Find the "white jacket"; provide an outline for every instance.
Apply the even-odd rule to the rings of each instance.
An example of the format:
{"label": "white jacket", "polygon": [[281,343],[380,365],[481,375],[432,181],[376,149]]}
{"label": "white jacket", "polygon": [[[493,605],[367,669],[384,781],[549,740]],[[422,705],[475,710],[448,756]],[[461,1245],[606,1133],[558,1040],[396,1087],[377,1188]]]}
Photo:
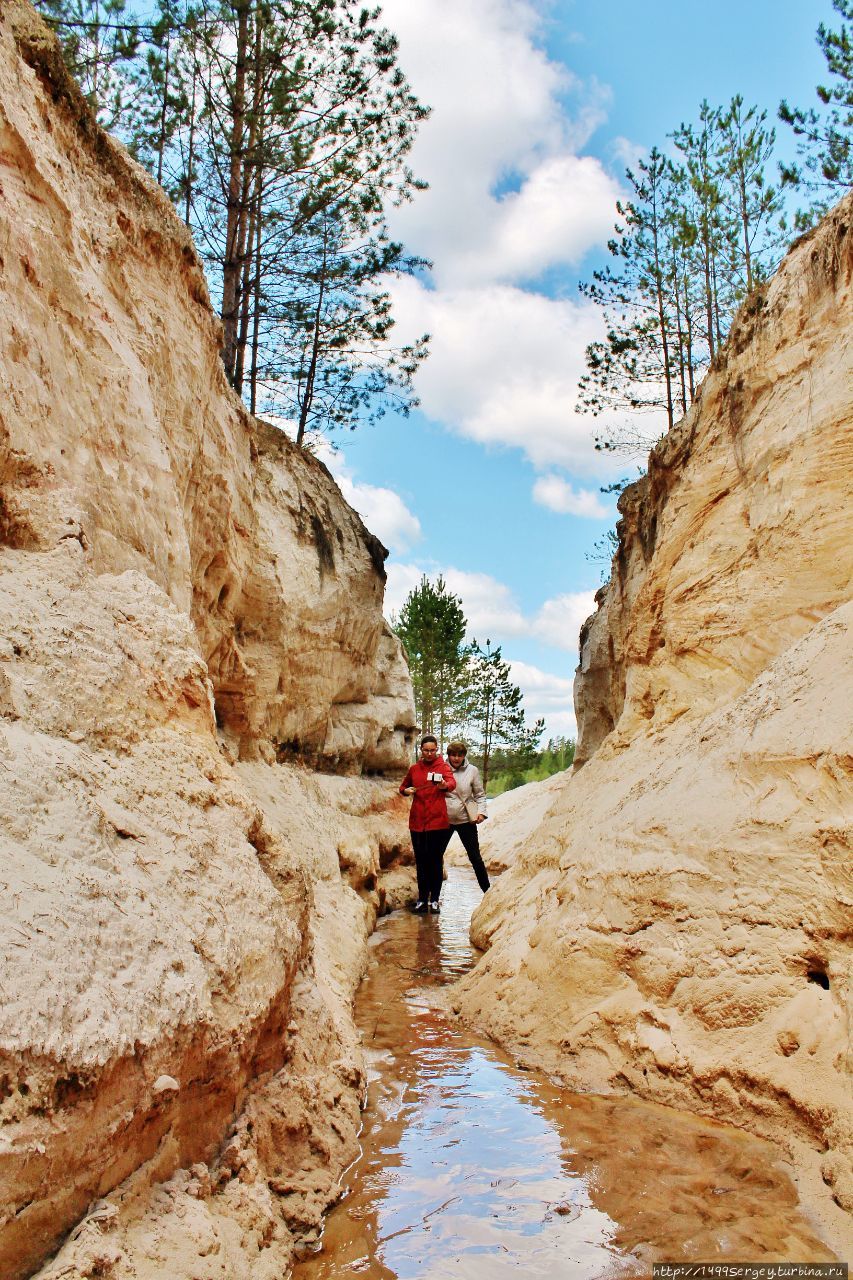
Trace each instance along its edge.
{"label": "white jacket", "polygon": [[456,789],[445,794],[449,824],[456,825],[475,821],[478,815],[486,815],[486,797],[478,769],[467,761],[453,772],[456,782]]}

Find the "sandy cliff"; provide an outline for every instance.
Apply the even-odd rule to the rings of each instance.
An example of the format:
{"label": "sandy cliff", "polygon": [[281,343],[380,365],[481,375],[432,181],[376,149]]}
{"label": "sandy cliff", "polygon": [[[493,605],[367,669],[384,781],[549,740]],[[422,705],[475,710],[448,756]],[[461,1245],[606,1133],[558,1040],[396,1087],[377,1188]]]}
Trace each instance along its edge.
{"label": "sandy cliff", "polygon": [[[505,841],[512,864],[474,916],[473,937],[489,951],[459,992],[460,1009],[501,1039],[584,1089],[622,1089],[715,1115],[773,1138],[814,1170],[810,1188],[838,1239],[851,1232],[838,1206],[853,1210],[853,1098],[850,1091],[853,765],[853,603],[853,196],[792,250],[774,279],[742,313],[692,412],[652,453],[648,475],[624,494],[612,576],[584,630],[576,690],[580,767],[557,786],[545,818],[522,831],[517,803]],[[491,840],[501,843],[499,816]]]}
{"label": "sandy cliff", "polygon": [[383,894],[382,876],[401,860],[406,821],[389,782],[360,775],[401,768],[414,732],[410,687],[398,644],[381,619],[384,551],[344,501],[323,465],[247,415],[225,384],[202,272],[186,232],[162,194],[93,123],[45,30],[22,0],[6,0],[0,11],[0,267],[4,321],[0,329],[0,932],[0,1273],[9,1280],[31,1273],[85,1214],[49,1275],[281,1276],[296,1232],[315,1227],[340,1169],[353,1155],[362,1073],[347,1005]]}

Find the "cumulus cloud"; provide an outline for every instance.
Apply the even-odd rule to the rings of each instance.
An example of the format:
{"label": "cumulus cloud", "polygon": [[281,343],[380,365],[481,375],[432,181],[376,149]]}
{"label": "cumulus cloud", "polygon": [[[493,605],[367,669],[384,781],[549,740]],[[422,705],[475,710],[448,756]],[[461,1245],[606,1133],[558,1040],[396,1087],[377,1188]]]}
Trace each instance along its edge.
{"label": "cumulus cloud", "polygon": [[579,635],[582,624],[596,609],[593,590],[583,592],[567,593],[546,601],[539,610],[534,620],[532,629],[537,636],[547,643],[567,651],[577,656]]}
{"label": "cumulus cloud", "polygon": [[470,253],[456,271],[456,278],[516,280],[536,276],[548,267],[560,264],[576,264],[593,245],[599,243],[612,226],[618,188],[596,160],[588,156],[562,155],[550,158],[536,167],[517,192],[508,193],[497,202],[489,231],[477,252]]}
{"label": "cumulus cloud", "polygon": [[611,149],[617,163],[624,168],[629,168],[636,173],[641,160],[646,158],[649,150],[622,136],[614,139]]}
{"label": "cumulus cloud", "polygon": [[523,697],[526,716],[529,723],[541,716],[546,720],[546,734],[576,737],[576,724],[573,709],[573,679],[567,675],[555,675],[530,664],[513,659],[510,662],[512,680],[520,687]]}
{"label": "cumulus cloud", "polygon": [[561,466],[580,474],[602,477],[611,475],[619,464],[594,449],[593,435],[611,424],[606,415],[594,420],[576,411],[578,379],[585,371],[585,347],[602,336],[603,324],[596,306],[566,299],[553,299],[509,285],[494,285],[478,290],[432,291],[413,278],[392,282],[395,315],[406,338],[425,331],[432,333],[431,356],[418,374],[418,388],[424,413],[479,443],[521,448],[536,467]]}
{"label": "cumulus cloud", "polygon": [[402,563],[392,560],[386,566],[387,578],[384,596],[384,616],[389,619],[398,615],[407,597],[419,584],[423,575],[434,576],[431,570],[411,563]]}
{"label": "cumulus cloud", "polygon": [[336,476],[344,497],[362,518],[370,531],[375,534],[386,547],[393,551],[404,552],[421,539],[422,533],[420,522],[396,492],[387,488],[358,483],[346,475]]}
{"label": "cumulus cloud", "polygon": [[430,183],[429,190],[394,214],[394,229],[408,244],[434,259],[436,281],[441,288],[534,276],[549,265],[574,262],[609,233],[619,188],[597,159],[576,155],[604,116],[609,91],[594,82],[584,84],[565,67],[550,60],[538,41],[542,17],[528,0],[384,0],[384,19],[399,37],[401,63],[418,95],[433,108],[431,118],[423,125],[411,156],[414,171]]}
{"label": "cumulus cloud", "polygon": [[543,5],[535,0],[384,0],[383,18],[399,38],[401,65],[432,115],[422,126],[410,158],[414,171],[430,183],[429,189],[391,213],[392,231],[412,249],[433,259],[432,288],[410,278],[390,282],[398,340],[412,341],[426,331],[432,335],[431,355],[415,380],[424,412],[434,420],[482,444],[521,448],[536,468],[561,467],[582,475],[613,476],[614,461],[594,451],[592,419],[575,413],[578,379],[585,370],[584,349],[604,334],[599,309],[584,302],[554,299],[532,289],[545,273],[576,264],[611,235],[620,188],[598,158],[580,153],[606,114],[610,90],[594,81],[582,81],[548,56],[543,43]]}
{"label": "cumulus cloud", "polygon": [[527,634],[529,625],[517,604],[509,587],[488,574],[461,570],[451,566],[442,568],[430,563],[423,566],[392,561],[388,566],[388,576],[385,594],[385,615],[398,614],[407,596],[420,582],[425,573],[433,582],[440,574],[443,578],[449,591],[460,599],[467,621],[467,640],[477,638],[482,644],[490,637],[494,644],[502,643],[502,637]]}
{"label": "cumulus cloud", "polygon": [[536,502],[558,513],[593,518],[604,518],[610,513],[601,501],[599,493],[593,490],[576,489],[555,473],[538,478],[533,487],[533,497]]}
{"label": "cumulus cloud", "polygon": [[441,574],[449,590],[460,599],[468,623],[467,638],[503,646],[514,637],[528,636],[577,656],[579,632],[582,624],[595,610],[594,591],[587,591],[563,594],[545,601],[532,618],[525,616],[509,587],[488,574],[464,571],[451,566],[423,565],[393,562],[389,564],[385,600],[385,615],[398,614],[407,596],[419,583],[424,574],[433,581]]}
{"label": "cumulus cloud", "polygon": [[450,590],[461,599],[468,624],[468,639],[476,637],[483,644],[488,637],[495,643],[500,643],[498,637],[526,634],[528,625],[515,600],[509,587],[487,574],[462,571],[454,568],[447,568],[444,576]]}

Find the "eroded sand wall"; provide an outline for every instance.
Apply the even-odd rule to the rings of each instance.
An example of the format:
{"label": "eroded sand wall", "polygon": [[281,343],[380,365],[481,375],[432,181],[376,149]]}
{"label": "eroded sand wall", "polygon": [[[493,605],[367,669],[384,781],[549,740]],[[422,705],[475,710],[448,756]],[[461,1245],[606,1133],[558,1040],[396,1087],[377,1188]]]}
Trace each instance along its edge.
{"label": "eroded sand wall", "polygon": [[792,250],[773,281],[744,309],[691,414],[652,452],[648,475],[622,496],[619,549],[596,615],[584,626],[576,690],[581,768],[558,786],[545,820],[520,835],[519,805],[513,808],[511,867],[474,917],[474,939],[490,951],[463,985],[458,1005],[467,1016],[582,1089],[632,1089],[644,1096],[703,1111],[779,1140],[812,1169],[814,1194],[853,1210],[850,963],[853,910],[851,763],[853,519],[853,196]]}
{"label": "eroded sand wall", "polygon": [[[353,1155],[362,1076],[347,1006],[387,878],[405,855],[405,814],[391,782],[358,775],[403,767],[414,730],[411,691],[398,644],[382,621],[384,550],[344,501],[324,466],[248,415],[225,384],[201,267],[184,228],[159,190],[96,126],[61,64],[55,43],[23,0],[0,7],[0,385],[0,951],[0,1274],[10,1279],[29,1274],[85,1213],[87,1220],[56,1265],[82,1275],[197,1275],[201,1257],[225,1260],[227,1275],[281,1275],[296,1232],[315,1226],[340,1169]],[[156,1186],[195,1161],[198,1167],[158,1192]],[[312,775],[310,763],[340,776]]]}

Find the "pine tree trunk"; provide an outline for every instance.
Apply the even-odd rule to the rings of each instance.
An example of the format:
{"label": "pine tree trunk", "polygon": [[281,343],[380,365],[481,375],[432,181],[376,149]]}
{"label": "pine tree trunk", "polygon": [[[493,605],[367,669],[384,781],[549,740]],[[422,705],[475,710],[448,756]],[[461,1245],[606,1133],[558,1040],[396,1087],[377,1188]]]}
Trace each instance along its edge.
{"label": "pine tree trunk", "polygon": [[261,295],[261,256],[263,205],[263,192],[259,186],[257,201],[256,234],[254,253],[255,259],[255,269],[253,283],[253,320],[250,381],[250,410],[253,415],[257,412],[257,396]]}
{"label": "pine tree trunk", "polygon": [[260,13],[255,13],[255,28],[252,105],[247,145],[242,205],[245,211],[239,246],[239,254],[242,264],[239,299],[240,321],[236,350],[234,388],[242,393],[252,297],[251,278],[254,254],[255,228],[258,215],[260,187],[262,182],[263,160],[260,138],[263,103],[263,26]]}
{"label": "pine tree trunk", "polygon": [[193,188],[193,169],[195,157],[194,152],[196,124],[196,100],[198,69],[195,50],[195,36],[193,36],[193,68],[187,163],[186,176],[185,207],[184,219],[186,226],[190,228]]}
{"label": "pine tree trunk", "polygon": [[317,305],[315,311],[310,362],[300,409],[300,416],[296,439],[297,445],[301,445],[305,435],[313,401],[315,381],[319,358],[321,324],[326,285],[328,230],[324,219],[323,250]]}
{"label": "pine tree trunk", "polygon": [[163,165],[165,148],[170,62],[171,32],[167,35],[164,69],[164,77],[158,145],[157,182],[162,186]]}
{"label": "pine tree trunk", "polygon": [[223,328],[222,360],[229,380],[233,383],[235,370],[241,260],[240,250],[241,232],[245,226],[245,209],[240,205],[244,189],[245,156],[243,147],[246,108],[245,87],[247,69],[249,0],[230,0],[237,15],[237,39],[234,89],[231,107],[231,135],[229,141],[229,164],[226,212],[226,226],[221,317]]}
{"label": "pine tree trunk", "polygon": [[682,326],[682,319],[678,273],[677,257],[673,253],[672,264],[676,318],[676,327],[678,343],[679,377],[681,392],[682,413],[687,413],[687,405],[685,371],[684,336]]}
{"label": "pine tree trunk", "polygon": [[716,341],[718,350],[722,343],[722,333],[720,320],[719,301],[719,292],[717,284],[717,265],[715,256],[712,264],[713,278],[712,276],[714,307],[714,313],[716,328]]}
{"label": "pine tree trunk", "polygon": [[494,726],[494,697],[491,691],[487,689],[485,697],[483,744],[483,758],[482,779],[484,790],[487,784]]}
{"label": "pine tree trunk", "polygon": [[712,284],[711,275],[710,246],[706,237],[703,243],[703,260],[705,291],[705,299],[707,334],[710,356],[713,361],[716,347],[715,337]]}
{"label": "pine tree trunk", "polygon": [[674,422],[671,367],[662,284],[662,275],[660,265],[657,218],[655,209],[655,220],[653,230],[653,236],[656,290],[658,311],[658,318],[664,362],[664,370],[666,390],[666,403],[668,422],[668,428],[672,429]]}
{"label": "pine tree trunk", "polygon": [[694,365],[693,350],[693,329],[692,314],[690,309],[689,282],[687,270],[685,270],[684,283],[684,291],[685,295],[684,310],[687,328],[687,370],[691,405],[695,399]]}
{"label": "pine tree trunk", "polygon": [[243,267],[239,297],[240,319],[236,343],[235,368],[233,385],[238,394],[242,394],[246,351],[248,340],[252,295],[251,280],[254,255],[253,251],[255,235],[256,209],[256,199],[253,195],[250,205],[248,225],[248,250],[243,252]]}
{"label": "pine tree trunk", "polygon": [[741,163],[739,171],[739,181],[742,225],[744,238],[744,245],[747,291],[750,295],[753,290],[753,278],[749,236],[748,208],[744,168]]}

